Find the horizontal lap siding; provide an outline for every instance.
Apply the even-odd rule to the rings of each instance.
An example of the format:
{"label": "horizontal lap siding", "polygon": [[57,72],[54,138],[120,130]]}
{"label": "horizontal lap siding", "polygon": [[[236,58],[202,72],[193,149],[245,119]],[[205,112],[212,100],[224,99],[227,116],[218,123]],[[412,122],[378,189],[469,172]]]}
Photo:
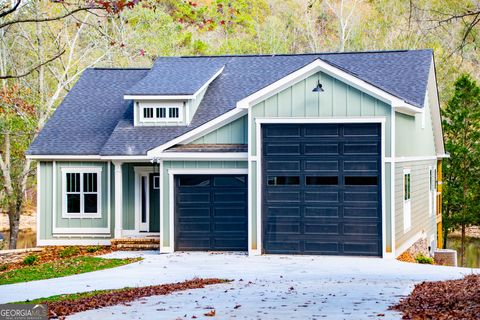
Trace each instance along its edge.
{"label": "horizontal lap siding", "polygon": [[[396,163],[395,168],[395,175],[396,179],[395,186],[396,193],[395,198],[395,224],[396,228],[395,232],[397,249],[418,233],[422,231],[426,233],[429,242],[431,235],[435,234],[435,221],[436,217],[434,211],[430,217],[429,214],[429,166],[435,167],[435,161],[418,161],[416,162],[406,162]],[[411,229],[405,233],[404,231],[403,198],[403,169],[410,169],[411,173]]]}

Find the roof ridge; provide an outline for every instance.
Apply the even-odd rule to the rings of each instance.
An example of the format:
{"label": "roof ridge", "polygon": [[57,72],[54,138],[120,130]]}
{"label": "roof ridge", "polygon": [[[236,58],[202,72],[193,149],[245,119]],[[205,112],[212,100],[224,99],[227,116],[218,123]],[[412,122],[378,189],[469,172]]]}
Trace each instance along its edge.
{"label": "roof ridge", "polygon": [[329,55],[357,54],[392,53],[410,52],[427,51],[434,51],[431,49],[397,49],[395,50],[379,50],[357,51],[333,52],[294,53],[284,53],[258,54],[236,54],[214,55],[180,56],[159,56],[155,59],[164,58],[220,58],[243,57],[262,57],[285,56],[306,56]]}
{"label": "roof ridge", "polygon": [[151,70],[151,68],[143,67],[137,67],[139,68],[133,67],[124,67],[126,68],[118,67],[93,67],[87,69],[98,70]]}

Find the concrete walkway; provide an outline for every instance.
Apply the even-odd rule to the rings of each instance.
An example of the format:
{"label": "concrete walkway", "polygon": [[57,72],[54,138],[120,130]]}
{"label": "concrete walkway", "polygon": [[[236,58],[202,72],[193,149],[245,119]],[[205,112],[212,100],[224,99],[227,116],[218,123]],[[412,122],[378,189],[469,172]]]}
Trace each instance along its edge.
{"label": "concrete walkway", "polygon": [[66,293],[170,283],[198,277],[217,277],[235,280],[231,283],[212,286],[203,289],[191,290],[170,295],[145,298],[133,303],[80,313],[70,317],[77,319],[191,319],[193,315],[199,319],[213,319],[203,315],[215,308],[217,319],[370,319],[379,317],[383,319],[400,319],[399,314],[387,310],[388,307],[410,292],[414,284],[426,280],[440,280],[458,278],[479,270],[414,264],[374,258],[316,256],[265,256],[249,257],[242,254],[177,253],[160,255],[156,252],[114,252],[107,257],[122,257],[143,256],[143,261],[122,267],[61,278],[18,284],[0,286],[0,303],[30,299]]}

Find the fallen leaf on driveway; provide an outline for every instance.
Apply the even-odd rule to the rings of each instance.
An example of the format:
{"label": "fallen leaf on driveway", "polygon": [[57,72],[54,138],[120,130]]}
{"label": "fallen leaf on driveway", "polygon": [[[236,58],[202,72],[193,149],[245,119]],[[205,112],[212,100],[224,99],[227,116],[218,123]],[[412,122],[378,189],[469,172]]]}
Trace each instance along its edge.
{"label": "fallen leaf on driveway", "polygon": [[212,309],[212,310],[204,314],[205,316],[209,317],[213,317],[217,314],[216,313],[215,309]]}

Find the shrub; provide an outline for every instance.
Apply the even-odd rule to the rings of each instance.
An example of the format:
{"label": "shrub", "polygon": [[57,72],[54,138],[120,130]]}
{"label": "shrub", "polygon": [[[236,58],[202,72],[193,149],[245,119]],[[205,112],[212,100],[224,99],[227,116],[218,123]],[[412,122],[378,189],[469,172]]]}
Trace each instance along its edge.
{"label": "shrub", "polygon": [[32,265],[38,260],[38,256],[34,254],[31,254],[27,256],[23,259],[23,264],[28,265]]}
{"label": "shrub", "polygon": [[102,248],[99,246],[91,246],[87,247],[86,251],[89,253],[93,253],[98,251]]}
{"label": "shrub", "polygon": [[4,264],[0,265],[0,271],[4,271],[8,268],[7,264]]}
{"label": "shrub", "polygon": [[432,264],[434,263],[433,258],[429,257],[426,256],[420,253],[415,258],[416,262],[422,264]]}
{"label": "shrub", "polygon": [[74,246],[69,246],[71,247],[66,247],[59,252],[59,256],[62,258],[65,258],[70,257],[76,255],[77,255],[80,253],[80,249],[78,247]]}

